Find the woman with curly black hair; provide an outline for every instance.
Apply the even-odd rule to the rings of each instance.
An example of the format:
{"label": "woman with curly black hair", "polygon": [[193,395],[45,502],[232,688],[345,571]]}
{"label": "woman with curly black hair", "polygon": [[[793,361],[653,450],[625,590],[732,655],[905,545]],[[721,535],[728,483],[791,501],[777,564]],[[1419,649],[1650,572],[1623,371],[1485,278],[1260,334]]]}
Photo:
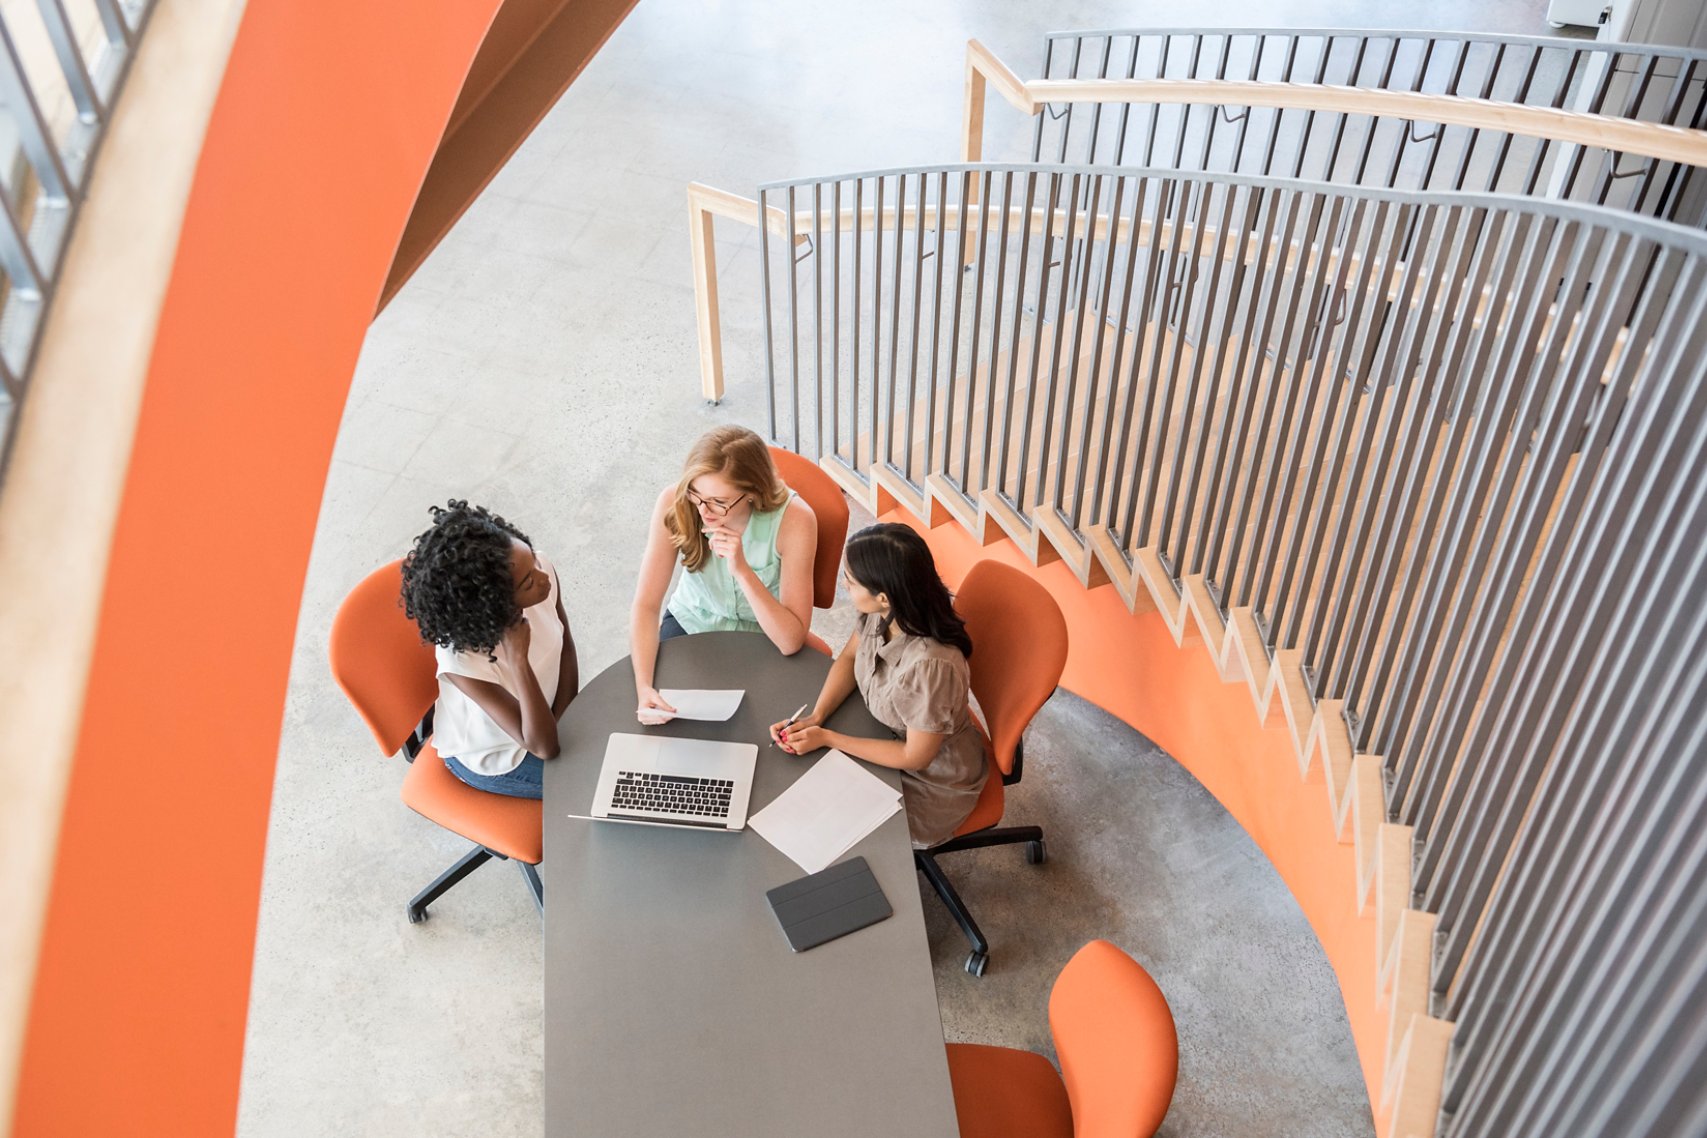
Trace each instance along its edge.
{"label": "woman with curly black hair", "polygon": [[[985,743],[969,711],[971,640],[922,536],[903,524],[879,524],[860,530],[847,543],[844,579],[860,619],[833,666],[811,711],[799,719],[772,724],[771,739],[788,753],[803,754],[826,746],[901,772],[904,805],[914,847],[927,848],[948,839],[975,808],[988,774]],[[888,739],[857,736],[829,730],[821,725],[857,687],[872,715],[892,732]]]}
{"label": "woman with curly black hair", "polygon": [[435,645],[440,689],[434,717],[434,743],[450,771],[469,786],[510,797],[542,798],[542,759],[556,758],[560,749],[556,721],[578,690],[578,664],[554,569],[523,533],[500,516],[461,500],[452,500],[444,507],[431,507],[433,526],[418,537],[402,565],[402,603],[426,642]]}

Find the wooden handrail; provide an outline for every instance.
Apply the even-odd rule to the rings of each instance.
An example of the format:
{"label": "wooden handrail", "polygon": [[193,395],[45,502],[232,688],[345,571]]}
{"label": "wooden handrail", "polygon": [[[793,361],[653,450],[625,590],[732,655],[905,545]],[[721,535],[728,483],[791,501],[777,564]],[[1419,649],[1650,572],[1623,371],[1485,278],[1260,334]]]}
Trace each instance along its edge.
{"label": "wooden handrail", "polygon": [[[1707,167],[1707,131],[1562,109],[1466,98],[1462,96],[1329,85],[1230,80],[1164,79],[1019,80],[1015,73],[977,40],[971,40],[967,49],[968,101],[982,101],[991,87],[1016,109],[1033,116],[1049,105],[1061,103],[1150,103],[1285,108],[1377,116],[1470,127],[1601,148],[1637,156]],[[983,113],[969,108],[965,117],[968,130],[962,149],[968,161],[977,161],[982,152]]]}
{"label": "wooden handrail", "polygon": [[[1610,150],[1636,156],[1707,167],[1707,132],[1561,109],[1472,99],[1459,96],[1326,85],[1254,81],[1158,79],[1024,80],[975,38],[968,42],[961,156],[966,163],[982,161],[986,99],[992,88],[1011,106],[1030,116],[1058,103],[1142,103],[1287,108],[1379,116],[1491,130]],[[717,403],[724,393],[712,218],[719,216],[757,226],[760,208],[755,200],[695,182],[688,192],[703,397]],[[853,224],[892,226],[917,224],[917,206],[839,211],[838,219],[845,229]],[[765,211],[766,229],[801,246],[811,240],[812,216],[770,206]],[[1048,209],[1033,209],[1029,224],[1033,233],[1044,226]],[[1094,220],[1096,239],[1108,237],[1110,219],[1100,214]],[[968,209],[979,201],[976,180],[965,197]],[[1023,210],[1010,208],[1010,224],[1024,224]],[[951,213],[944,221],[945,230],[959,230],[958,217]],[[1053,224],[1062,224],[1066,211],[1054,210]],[[1130,222],[1114,223],[1123,236]],[[965,255],[969,264],[974,251],[969,243]]]}
{"label": "wooden handrail", "polygon": [[[703,397],[713,403],[720,401],[724,392],[720,316],[717,290],[713,219],[719,216],[757,226],[760,204],[752,199],[697,182],[689,183],[687,191],[696,318]],[[790,219],[785,211],[773,206],[765,210],[765,224],[770,231],[780,236],[790,233]],[[801,244],[810,241],[809,234],[801,231],[795,218],[793,244]]]}

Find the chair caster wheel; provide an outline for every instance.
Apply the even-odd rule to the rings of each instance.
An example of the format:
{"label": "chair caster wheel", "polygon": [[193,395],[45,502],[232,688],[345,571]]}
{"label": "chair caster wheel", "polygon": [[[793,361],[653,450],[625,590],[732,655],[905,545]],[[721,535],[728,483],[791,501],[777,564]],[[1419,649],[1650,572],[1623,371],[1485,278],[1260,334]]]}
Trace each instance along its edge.
{"label": "chair caster wheel", "polygon": [[423,908],[417,911],[413,908],[408,908],[407,913],[408,919],[411,924],[417,924],[425,922],[428,919],[429,913],[427,909]]}
{"label": "chair caster wheel", "polygon": [[1044,840],[1026,842],[1025,858],[1028,864],[1037,865],[1045,863],[1047,859],[1047,850]]}
{"label": "chair caster wheel", "polygon": [[965,964],[965,970],[974,977],[983,977],[988,961],[988,954],[974,951],[967,958]]}

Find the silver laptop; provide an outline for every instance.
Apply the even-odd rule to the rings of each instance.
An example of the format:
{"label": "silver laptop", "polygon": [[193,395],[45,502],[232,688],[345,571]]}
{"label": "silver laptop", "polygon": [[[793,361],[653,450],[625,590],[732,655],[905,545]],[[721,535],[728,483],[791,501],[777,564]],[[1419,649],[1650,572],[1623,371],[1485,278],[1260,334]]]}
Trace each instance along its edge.
{"label": "silver laptop", "polygon": [[690,827],[732,832],[741,830],[745,824],[757,754],[754,744],[614,733],[610,736],[591,810],[592,817],[605,820]]}

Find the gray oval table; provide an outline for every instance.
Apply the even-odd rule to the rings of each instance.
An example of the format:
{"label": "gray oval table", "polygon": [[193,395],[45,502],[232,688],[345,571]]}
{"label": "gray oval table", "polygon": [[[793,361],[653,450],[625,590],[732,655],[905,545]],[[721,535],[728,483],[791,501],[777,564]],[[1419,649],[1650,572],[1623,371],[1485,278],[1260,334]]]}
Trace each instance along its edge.
{"label": "gray oval table", "polygon": [[[617,731],[754,742],[760,749],[749,813],[763,809],[811,764],[768,746],[767,727],[817,695],[831,662],[810,649],[785,658],[760,634],[716,633],[667,640],[660,649],[656,681],[661,688],[745,688],[742,706],[728,722],[679,721],[653,728],[636,723],[632,666],[625,657],[581,690],[561,722],[562,753],[546,766],[544,807],[545,963],[545,1133],[549,1138],[626,1136],[745,1138],[956,1138],[957,1126],[917,883],[904,815],[899,811],[845,856],[864,855],[895,911],[884,921],[798,955],[790,950],[765,899],[766,890],[804,875],[800,868],[751,830],[733,834],[585,821],[567,815],[588,813],[608,735]],[[829,725],[862,735],[881,732],[855,692]],[[895,786],[897,773],[867,766]]]}

